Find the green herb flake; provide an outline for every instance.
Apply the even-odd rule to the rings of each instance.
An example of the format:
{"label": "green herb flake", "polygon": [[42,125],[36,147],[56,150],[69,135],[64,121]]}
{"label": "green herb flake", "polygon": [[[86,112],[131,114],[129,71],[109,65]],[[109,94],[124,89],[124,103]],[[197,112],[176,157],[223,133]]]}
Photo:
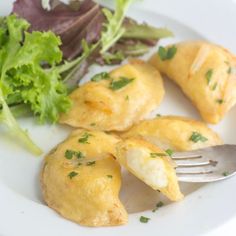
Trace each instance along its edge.
{"label": "green herb flake", "polygon": [[101,72],[101,73],[94,75],[91,79],[92,82],[98,82],[102,80],[109,80],[110,78],[109,73],[105,72]]}
{"label": "green herb flake", "polygon": [[212,92],[213,91],[217,88],[217,85],[219,84],[215,83],[214,84],[211,88]]}
{"label": "green herb flake", "polygon": [[232,67],[230,66],[227,71],[228,74],[231,74],[232,72]]}
{"label": "green herb flake", "polygon": [[171,158],[174,152],[172,151],[174,150],[169,149],[165,150],[166,154],[167,153]]}
{"label": "green herb flake", "polygon": [[113,80],[110,84],[109,88],[114,91],[118,90],[124,87],[130,83],[135,79],[133,78],[120,77],[119,80]]}
{"label": "green herb flake", "polygon": [[152,211],[152,212],[156,212],[160,207],[164,206],[164,203],[161,201],[157,203],[155,207]]}
{"label": "green herb flake", "polygon": [[171,46],[173,47],[169,47],[167,50],[165,47],[160,46],[158,50],[158,54],[161,60],[163,61],[172,59],[175,55],[177,51],[177,49],[175,45]]}
{"label": "green herb flake", "polygon": [[167,154],[165,153],[150,153],[150,157],[152,158],[161,157],[167,156]]}
{"label": "green herb flake", "polygon": [[78,141],[79,143],[88,144],[89,144],[88,139],[88,138],[92,136],[92,135],[86,132],[87,133],[84,133],[80,139]]}
{"label": "green herb flake", "polygon": [[96,161],[89,161],[91,162],[87,162],[86,165],[89,166],[95,165]]}
{"label": "green herb flake", "polygon": [[96,126],[96,123],[91,123],[90,126],[94,126],[92,127]]}
{"label": "green herb flake", "polygon": [[200,142],[198,141],[205,142],[208,140],[208,139],[199,133],[197,132],[192,132],[192,134],[190,138],[188,139],[191,141],[195,143]]}
{"label": "green herb flake", "polygon": [[69,173],[68,176],[70,179],[71,179],[78,175],[78,173],[73,171]]}
{"label": "green herb flake", "polygon": [[227,61],[225,61],[223,62],[227,65],[229,65],[231,64]]}
{"label": "green herb flake", "polygon": [[79,159],[84,158],[85,157],[83,153],[79,151],[75,153],[75,156]]}
{"label": "green herb flake", "polygon": [[156,114],[156,117],[161,117],[161,114]]}
{"label": "green herb flake", "polygon": [[149,223],[147,222],[151,219],[143,216],[141,216],[139,220],[140,220],[141,223]]}
{"label": "green herb flake", "polygon": [[222,99],[218,99],[215,101],[219,104],[221,104],[225,101]]}
{"label": "green herb flake", "polygon": [[70,150],[66,150],[65,155],[66,159],[72,159],[74,154],[74,151]]}
{"label": "green herb flake", "polygon": [[129,101],[129,97],[128,94],[125,98],[126,101]]}
{"label": "green herb flake", "polygon": [[84,158],[84,154],[82,152],[78,151],[70,150],[66,150],[65,155],[66,158],[70,160],[71,159],[75,156],[79,159],[82,158]]}
{"label": "green herb flake", "polygon": [[206,72],[205,77],[207,81],[207,84],[209,84],[213,74],[213,69],[210,69]]}
{"label": "green herb flake", "polygon": [[230,174],[228,173],[230,172],[226,171],[221,174],[224,176],[228,176]]}
{"label": "green herb flake", "polygon": [[114,177],[111,175],[107,175],[108,178],[112,179]]}

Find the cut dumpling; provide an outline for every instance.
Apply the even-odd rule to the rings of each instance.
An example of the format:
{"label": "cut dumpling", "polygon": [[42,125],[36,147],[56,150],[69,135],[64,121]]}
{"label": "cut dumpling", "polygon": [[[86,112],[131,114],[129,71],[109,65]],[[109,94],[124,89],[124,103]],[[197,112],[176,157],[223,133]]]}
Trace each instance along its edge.
{"label": "cut dumpling", "polygon": [[121,225],[127,223],[127,213],[119,199],[119,193],[121,185],[121,178],[120,167],[113,157],[110,153],[114,153],[114,148],[119,139],[113,136],[97,131],[90,132],[83,130],[76,130],[63,142],[60,144],[46,157],[41,177],[41,182],[44,199],[46,203],[64,217],[82,225],[91,226],[104,226]]}
{"label": "cut dumpling", "polygon": [[154,145],[147,142],[141,139],[137,138],[131,138],[117,144],[116,158],[121,164],[123,166],[134,175],[151,187],[155,190],[159,190],[168,198],[173,201],[179,201],[184,197],[180,191],[178,182],[173,163],[166,153],[162,150]]}
{"label": "cut dumpling", "polygon": [[120,135],[124,138],[127,138],[140,136],[146,140],[164,149],[168,149],[169,148],[175,151],[184,151],[193,150],[210,146],[218,145],[222,144],[222,140],[214,131],[207,127],[205,123],[191,119],[182,117],[174,116],[162,116],[154,119],[148,120],[143,121],[136,125],[126,132],[125,132]]}
{"label": "cut dumpling", "polygon": [[97,75],[90,81],[74,91],[70,96],[73,102],[73,107],[68,113],[61,116],[60,122],[76,127],[79,127],[96,130],[105,130],[103,131],[117,130],[121,131],[126,129],[141,120],[160,104],[164,95],[164,89],[162,79],[159,72],[152,66],[139,60],[132,60],[127,64],[122,66],[108,74],[106,73],[102,73]]}
{"label": "cut dumpling", "polygon": [[181,88],[187,97],[192,101],[199,111],[201,115],[206,122],[215,124],[219,122],[236,102],[236,75],[235,71],[236,65],[236,57],[224,48],[210,43],[198,41],[193,41],[189,42],[183,42],[175,45],[169,46],[165,49],[159,49],[158,53],[152,56],[149,62],[151,64],[161,72],[177,83]]}

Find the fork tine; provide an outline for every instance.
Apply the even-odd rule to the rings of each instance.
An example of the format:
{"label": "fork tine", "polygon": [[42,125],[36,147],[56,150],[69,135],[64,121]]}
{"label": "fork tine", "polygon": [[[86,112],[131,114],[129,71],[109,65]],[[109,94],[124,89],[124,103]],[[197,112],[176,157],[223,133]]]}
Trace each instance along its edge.
{"label": "fork tine", "polygon": [[185,156],[179,157],[172,157],[173,160],[188,160],[199,159],[203,157],[199,155],[194,155],[196,156],[192,155],[194,156],[189,156],[183,157]]}
{"label": "fork tine", "polygon": [[199,172],[201,171],[189,172],[185,172],[177,171],[177,175],[200,175],[207,174],[211,174],[214,172],[212,171],[205,171]]}
{"label": "fork tine", "polygon": [[173,160],[186,160],[190,159],[188,160],[192,159],[190,160],[194,159],[198,159],[202,158],[202,155],[198,154],[200,153],[186,152],[182,152],[180,153],[174,153],[174,155],[172,157]]}
{"label": "fork tine", "polygon": [[[177,175],[178,179],[178,181],[183,182],[201,183],[210,182],[214,182],[216,180],[214,175],[213,174],[213,173],[208,172],[210,173],[190,174],[182,174],[184,175],[179,174]],[[218,178],[221,179],[225,178],[226,177],[222,176],[220,177]]]}
{"label": "fork tine", "polygon": [[176,162],[177,166],[177,168],[190,168],[197,167],[212,166],[216,166],[218,162],[216,161],[209,160],[209,161],[202,162],[198,162],[194,163],[193,162],[181,163]]}

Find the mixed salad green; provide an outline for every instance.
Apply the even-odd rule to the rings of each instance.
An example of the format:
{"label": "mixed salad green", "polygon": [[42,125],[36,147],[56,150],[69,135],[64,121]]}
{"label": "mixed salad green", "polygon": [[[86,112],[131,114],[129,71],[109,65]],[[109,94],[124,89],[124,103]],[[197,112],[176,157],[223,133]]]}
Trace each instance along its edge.
{"label": "mixed salad green", "polygon": [[[6,17],[0,18],[0,121],[6,125],[13,136],[25,144],[28,149],[38,156],[41,152],[40,148],[32,141],[27,132],[22,129],[16,120],[16,117],[27,114],[31,114],[37,117],[40,124],[48,123],[57,123],[60,114],[68,111],[71,106],[71,102],[68,96],[68,88],[66,83],[80,67],[83,62],[97,50],[101,55],[105,55],[108,51],[120,38],[126,34],[133,33],[125,30],[122,25],[128,7],[133,0],[116,0],[116,8],[114,12],[104,8],[103,12],[107,20],[103,28],[100,39],[95,43],[89,45],[84,39],[82,43],[83,52],[80,56],[71,61],[63,61],[63,55],[61,49],[61,39],[52,32],[29,31],[30,24],[24,19],[20,18],[13,14]],[[167,31],[160,31],[161,35],[172,35]],[[47,5],[48,1],[44,1],[44,5]],[[138,29],[134,33],[139,34]]]}

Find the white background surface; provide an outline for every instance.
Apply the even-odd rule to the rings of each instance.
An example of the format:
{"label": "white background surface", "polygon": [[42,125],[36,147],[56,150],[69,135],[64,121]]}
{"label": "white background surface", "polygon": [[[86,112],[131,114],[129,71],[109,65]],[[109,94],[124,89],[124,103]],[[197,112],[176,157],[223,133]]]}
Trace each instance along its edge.
{"label": "white background surface", "polygon": [[[208,39],[219,44],[226,46],[236,54],[236,30],[235,26],[236,18],[236,6],[232,0],[146,0],[137,2],[136,7],[168,16],[181,22],[199,32]],[[27,197],[36,201],[38,195],[32,195],[27,179],[25,179],[25,186],[22,186],[16,182],[10,182],[14,187],[14,184],[21,186],[21,189],[17,189],[18,193],[24,192],[24,198],[18,194],[13,195],[10,189],[4,187],[0,188],[0,236],[9,236],[22,235],[16,231],[21,227],[25,227],[26,220],[28,220],[28,227],[25,232],[34,232],[34,236],[45,235],[47,231],[51,236],[55,235],[49,232],[56,232],[54,227],[58,227],[56,236],[65,235],[59,228],[67,230],[69,236],[73,236],[69,232],[76,232],[77,226],[73,224],[68,224],[63,228],[64,220],[58,217],[53,218],[54,212],[48,212],[47,207],[27,201]],[[229,211],[236,216],[233,205],[231,210],[230,204],[235,203],[236,193],[232,186],[236,186],[235,180],[230,180],[218,185],[211,185],[210,190],[205,188],[198,191],[198,197],[204,197],[202,201],[197,198],[191,197],[185,200],[185,202],[172,206],[163,208],[162,215],[164,217],[170,213],[174,215],[177,212],[176,216],[183,219],[181,223],[177,218],[170,222],[162,222],[169,228],[177,228],[174,221],[178,222],[180,227],[184,227],[188,230],[195,227],[200,222],[204,222],[204,218],[209,224],[203,224],[199,227],[205,227],[205,232],[211,229],[215,220],[226,219]],[[214,229],[214,231],[206,234],[208,236],[220,236],[222,235],[231,236],[236,236],[236,217],[218,228]],[[137,228],[136,235],[144,235],[145,231],[149,235],[158,235],[158,231],[153,230],[155,226],[140,224],[135,217],[131,217],[129,224]],[[131,235],[129,229],[118,227],[115,232],[108,229],[97,229],[96,235]],[[188,208],[198,204],[205,204],[194,207],[192,214],[197,214],[196,224],[190,220],[191,215],[185,215]],[[12,0],[2,0],[0,3],[0,15],[7,6],[10,10]],[[38,128],[32,133],[35,138],[39,135],[43,136],[50,141],[52,136],[46,137],[48,133]],[[78,235],[95,235],[95,231],[86,228],[82,228],[78,231]],[[236,140],[227,134],[227,123],[223,133],[224,138],[230,142],[236,143]],[[47,128],[52,135],[58,132],[57,128]],[[220,203],[215,200],[222,196],[221,205],[214,205],[214,201]],[[201,216],[204,207],[209,207],[209,212]],[[46,218],[49,221],[40,227],[37,226],[36,221],[40,226],[40,221],[44,222]],[[35,162],[31,157],[25,160],[28,166],[30,161]],[[46,151],[50,149],[52,144],[44,145]],[[0,155],[3,160],[4,153],[0,147]],[[22,160],[20,155],[16,157],[15,164],[20,159]],[[187,235],[190,236],[199,236],[195,233]],[[172,235],[181,236],[173,231]],[[8,165],[7,160],[4,164],[2,160],[1,164]],[[53,142],[58,143],[57,137]],[[4,170],[0,168],[1,172],[0,177]],[[185,209],[181,206],[185,203]],[[236,113],[235,108],[232,115]],[[1,232],[12,232],[7,234]],[[229,129],[234,129],[230,125]],[[3,205],[8,202],[8,206]],[[12,213],[17,211],[17,215]],[[196,228],[194,232],[199,232]],[[38,140],[43,143],[44,140]],[[25,233],[24,236],[30,235]],[[20,204],[24,204],[23,208]],[[230,124],[235,124],[235,121]],[[0,146],[5,148],[5,145]],[[221,187],[221,192],[218,191]],[[159,234],[163,236],[167,235]],[[185,236],[185,234],[180,235]]]}

